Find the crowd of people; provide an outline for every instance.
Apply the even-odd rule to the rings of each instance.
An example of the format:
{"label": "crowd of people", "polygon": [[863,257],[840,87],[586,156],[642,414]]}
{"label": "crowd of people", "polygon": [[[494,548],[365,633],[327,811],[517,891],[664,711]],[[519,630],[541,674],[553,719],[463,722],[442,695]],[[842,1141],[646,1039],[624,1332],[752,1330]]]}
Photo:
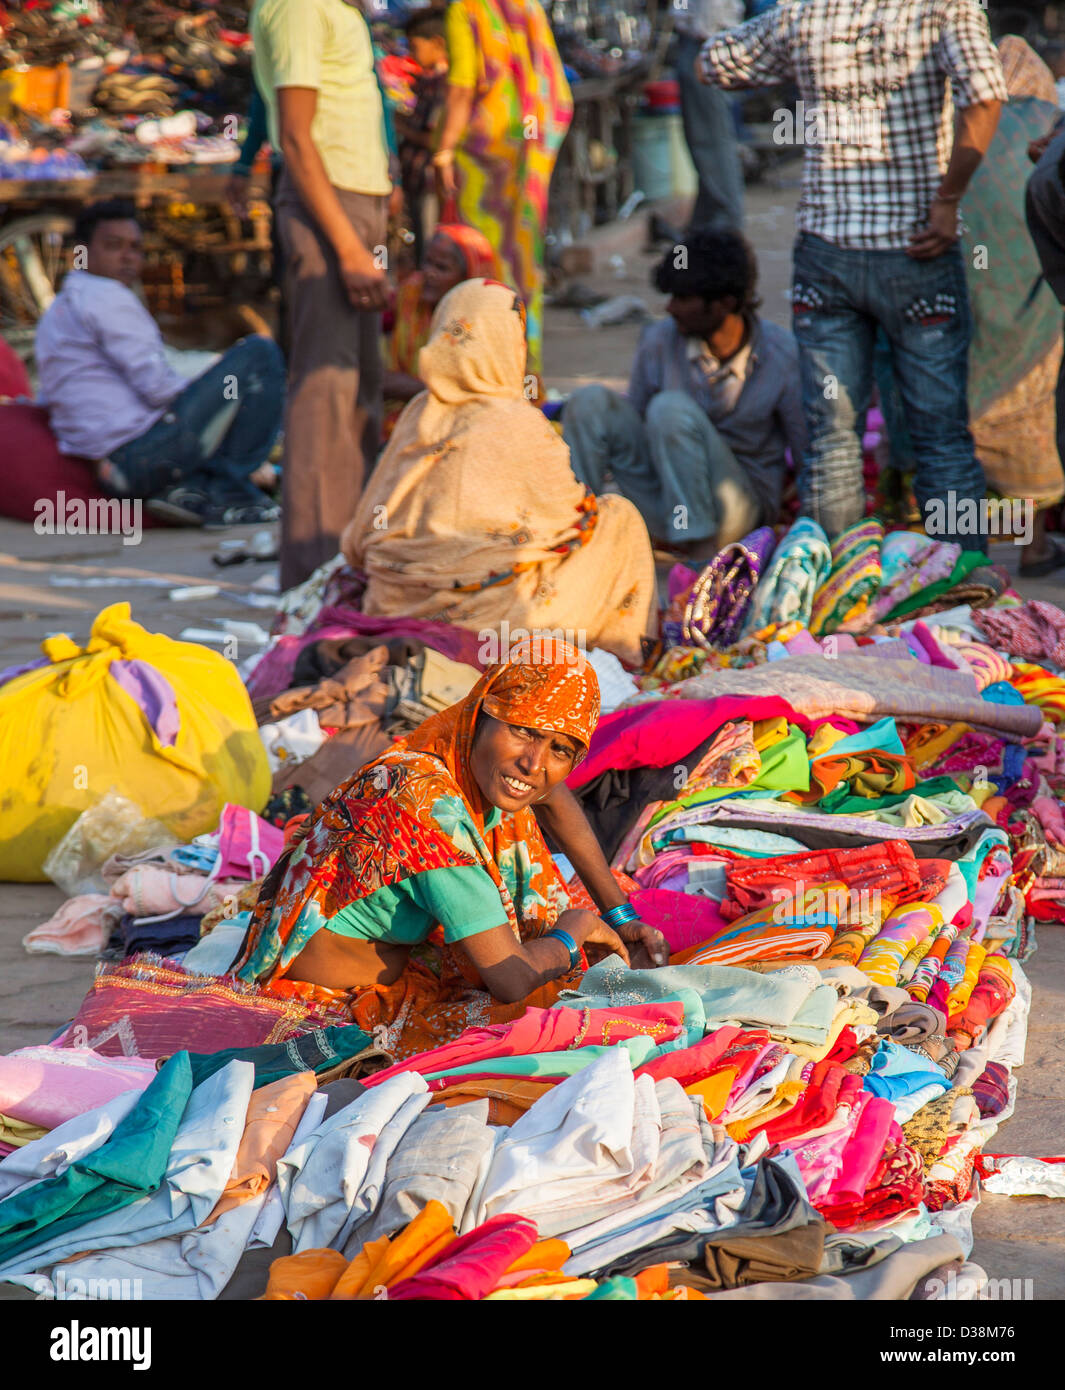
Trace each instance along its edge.
{"label": "crowd of people", "polygon": [[[274,151],[273,221],[283,308],[280,346],[249,336],[193,381],[180,374],[134,288],[141,266],[135,208],[115,201],[88,207],[74,231],[76,263],[38,329],[39,395],[61,449],[90,461],[107,495],[145,498],[149,512],[170,523],[224,525],[281,518],[281,587],[294,588],[342,549],[372,574],[367,611],[433,612],[467,625],[556,609],[632,664],[652,632],[652,546],[703,564],[748,533],[799,512],[822,525],[830,541],[869,510],[862,441],[874,390],[885,424],[878,503],[905,510],[911,487],[919,519],[938,540],[983,550],[987,528],[965,522],[990,489],[1033,510],[1020,565],[1026,575],[1047,574],[1065,560],[1065,550],[1043,523],[1065,490],[1058,448],[1062,330],[1058,301],[1062,231],[1056,92],[1051,71],[1022,39],[991,41],[985,11],[965,0],[932,10],[912,0],[866,14],[836,0],[774,5],[741,24],[737,7],[706,1],[678,23],[676,62],[688,139],[700,180],[690,228],[653,271],[668,312],[642,334],[625,394],[588,384],[564,403],[560,442],[540,417],[545,233],[551,170],[573,109],[564,69],[539,0],[465,0],[414,10],[404,28],[422,77],[413,110],[392,121],[366,17],[348,0],[259,0],[253,9],[255,108],[232,196],[265,136]],[[805,150],[788,331],[759,317],[755,255],[742,233],[742,186],[727,91],[789,82],[805,110],[825,116]],[[457,383],[440,365],[444,337],[470,331],[471,314],[499,327],[493,283],[513,289],[524,329],[516,354]],[[506,485],[478,490],[477,444],[459,420],[512,398]],[[395,284],[385,237],[388,212],[405,201],[420,261]],[[280,507],[256,485],[283,426]],[[588,563],[602,576],[600,549],[612,550],[606,585],[591,584]],[[590,546],[624,519],[625,543]],[[446,525],[439,515],[453,489],[462,501]]]}

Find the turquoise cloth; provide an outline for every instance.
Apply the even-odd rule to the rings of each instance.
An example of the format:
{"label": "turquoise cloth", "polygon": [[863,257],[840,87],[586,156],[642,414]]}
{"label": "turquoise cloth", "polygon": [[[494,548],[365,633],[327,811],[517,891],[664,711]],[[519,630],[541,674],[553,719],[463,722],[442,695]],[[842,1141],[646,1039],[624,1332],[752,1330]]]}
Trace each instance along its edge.
{"label": "turquoise cloth", "polygon": [[797,1041],[822,1044],[827,1038],[837,999],[834,987],[779,973],[763,975],[725,965],[674,965],[652,970],[628,970],[616,955],[592,967],[582,979],[580,993],[562,995],[556,1006],[611,1009],[621,1006],[680,999],[685,1002],[685,1025],[695,1027],[699,1015],[690,997],[694,993],[704,1016],[702,1026],[706,1032],[732,1021],[755,1027],[762,1026]]}
{"label": "turquoise cloth", "polygon": [[453,943],[507,924],[508,918],[498,889],[482,864],[437,867],[413,874],[379,888],[344,907],[324,923],[325,929],[342,937],[401,945],[415,945],[425,941],[438,922],[444,925],[444,942]]}
{"label": "turquoise cloth", "polygon": [[171,1148],[192,1091],[192,1075],[188,1053],[178,1053],[164,1065],[133,1108],[98,1149],[73,1162],[62,1175],[48,1178],[16,1191],[0,1203],[0,1262],[7,1264],[14,1256],[126,1206],[157,1190],[164,1180]]}
{"label": "turquoise cloth", "polygon": [[897,730],[895,718],[887,717],[853,735],[848,735],[832,745],[825,756],[849,755],[877,749],[904,757],[905,749]]}
{"label": "turquoise cloth", "polygon": [[709,826],[691,825],[654,834],[652,843],[657,850],[672,842],[683,843],[698,841],[709,843],[758,858],[809,852],[808,847],[795,839],[767,831],[718,825]]}
{"label": "turquoise cloth", "polygon": [[877,1096],[896,1102],[929,1086],[936,1085],[947,1091],[950,1084],[944,1075],[926,1058],[895,1042],[883,1040],[873,1057],[870,1071],[863,1081],[863,1089]]}
{"label": "turquoise cloth", "polygon": [[827,984],[818,986],[809,996],[792,1020],[782,1028],[775,1030],[791,1041],[819,1047],[827,1042],[839,997],[834,987]]}
{"label": "turquoise cloth", "polygon": [[970,902],[974,900],[982,866],[989,853],[999,844],[1008,848],[1009,842],[1006,833],[997,826],[984,831],[980,838],[967,854],[955,861],[965,881],[968,898]]}
{"label": "turquoise cloth", "polygon": [[1024,696],[1009,683],[1000,681],[987,686],[981,693],[981,698],[986,702],[1009,705],[1022,705],[1026,702]]}
{"label": "turquoise cloth", "polygon": [[[997,400],[1020,384],[1026,375],[1052,350],[1061,335],[1061,307],[1043,277],[1037,252],[1027,229],[1025,213],[1026,186],[1033,167],[1026,154],[1029,142],[1046,133],[1060,114],[1056,106],[1033,96],[1012,96],[1002,107],[994,136],[970,183],[963,203],[969,251],[964,261],[974,327],[969,358],[968,397],[970,420],[977,421]],[[1000,248],[1000,255],[991,250],[984,262],[972,253],[977,247]]]}
{"label": "turquoise cloth", "polygon": [[615,1276],[601,1282],[595,1291],[579,1301],[638,1301],[638,1290],[635,1280],[626,1276]]}
{"label": "turquoise cloth", "polygon": [[628,1052],[633,1070],[645,1064],[657,1050],[653,1039],[642,1034],[621,1041],[611,1047],[596,1045],[554,1052],[536,1053],[507,1057],[487,1058],[441,1071],[423,1073],[427,1080],[489,1074],[531,1078],[542,1077],[570,1077],[615,1048],[620,1048]]}
{"label": "turquoise cloth", "polygon": [[256,1089],[304,1071],[312,1071],[318,1075],[358,1056],[373,1046],[373,1038],[355,1025],[330,1027],[306,1033],[281,1044],[226,1049],[207,1054],[189,1054],[193,1085],[197,1086],[232,1061],[246,1061],[254,1065]]}

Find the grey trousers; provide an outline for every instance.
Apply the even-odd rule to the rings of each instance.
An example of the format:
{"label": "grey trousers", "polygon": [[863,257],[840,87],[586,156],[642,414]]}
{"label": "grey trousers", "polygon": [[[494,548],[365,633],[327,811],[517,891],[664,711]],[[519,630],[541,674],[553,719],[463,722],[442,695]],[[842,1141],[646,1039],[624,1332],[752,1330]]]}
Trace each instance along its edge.
{"label": "grey trousers", "polygon": [[[340,278],[335,252],[303,206],[288,176],[282,175],[276,203],[278,231],[284,255],[284,287],[289,341],[288,386],[282,483],[281,582],[283,591],[302,582],[320,565],[338,553],[340,533],[352,517],[377,450],[382,400],[382,369],[379,344],[381,314],[353,309]],[[387,224],[387,197],[335,190],[359,238],[369,250],[384,243]]]}
{"label": "grey trousers", "polygon": [[638,507],[653,537],[676,544],[715,538],[720,547],[740,539],[760,523],[761,507],[744,470],[719,432],[692,398],[681,391],[662,392],[652,398],[643,419],[629,400],[603,386],[591,385],[574,392],[563,413],[563,429],[575,475],[594,493],[602,491],[608,468],[620,492]]}

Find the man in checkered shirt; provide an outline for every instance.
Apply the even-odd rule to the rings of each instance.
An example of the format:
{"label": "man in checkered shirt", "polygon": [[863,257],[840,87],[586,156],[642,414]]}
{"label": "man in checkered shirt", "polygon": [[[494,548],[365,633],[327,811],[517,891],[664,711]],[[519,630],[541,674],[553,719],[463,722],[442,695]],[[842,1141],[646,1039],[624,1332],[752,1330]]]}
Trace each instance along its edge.
{"label": "man in checkered shirt", "polygon": [[[709,39],[700,55],[700,77],[729,90],[794,80],[801,98],[792,132],[806,152],[793,265],[792,304],[809,444],[799,475],[803,512],[819,521],[831,537],[864,515],[860,432],[872,393],[874,345],[879,326],[888,339],[917,461],[915,492],[924,516],[959,515],[964,498],[982,499],[986,488],[968,425],[967,376],[971,321],[959,233],[959,203],[993,136],[1007,89],[979,0],[784,0],[775,10]],[[982,536],[937,533],[937,538],[983,549]],[[954,492],[960,510],[928,505]],[[780,112],[777,127],[786,134],[791,112]]]}

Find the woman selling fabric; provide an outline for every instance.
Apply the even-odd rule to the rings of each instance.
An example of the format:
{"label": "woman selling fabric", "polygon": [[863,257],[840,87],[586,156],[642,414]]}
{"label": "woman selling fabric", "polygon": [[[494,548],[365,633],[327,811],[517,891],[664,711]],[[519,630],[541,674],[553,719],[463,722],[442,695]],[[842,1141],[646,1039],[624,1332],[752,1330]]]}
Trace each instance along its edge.
{"label": "woman selling fabric", "polygon": [[[601,708],[596,673],[579,652],[559,641],[527,642],[486,672],[463,701],[426,721],[406,739],[354,774],[322,803],[264,882],[236,972],[272,993],[345,1003],[353,1019],[400,1059],[455,1037],[465,1028],[518,1018],[529,1004],[547,1005],[575,979],[581,947],[597,946],[642,966],[664,964],[669,954],[661,934],[640,922],[615,882],[587,821],[563,780],[586,753]],[[538,827],[538,818],[567,854],[601,911],[565,910],[566,892]]]}
{"label": "woman selling fabric", "polygon": [[385,350],[383,439],[387,441],[405,404],[426,388],[418,374],[418,354],[428,340],[433,311],[444,296],[462,280],[496,275],[496,259],[486,238],[475,228],[454,224],[438,226],[427,248],[423,267],[401,283],[397,291],[394,310],[395,324]]}
{"label": "woman selling fabric", "polygon": [[548,20],[538,0],[455,0],[447,5],[445,25],[449,70],[444,120],[434,161],[442,205],[457,197],[459,217],[484,232],[502,260],[502,278],[516,286],[528,306],[529,363],[533,373],[541,370],[544,246],[549,185],[555,160],[572,118],[573,101]]}
{"label": "woman selling fabric", "polygon": [[633,504],[618,495],[592,496],[572,474],[567,446],[526,396],[524,310],[514,291],[494,282],[469,279],[451,291],[436,308],[429,342],[419,355],[419,375],[428,389],[408,405],[366,486],[357,513],[341,538],[345,558],[369,577],[362,603],[365,612],[444,620],[478,631],[498,629],[503,620],[515,627],[584,634],[579,643],[604,648],[632,666],[642,662],[642,640],[657,630],[654,561],[645,525]]}

